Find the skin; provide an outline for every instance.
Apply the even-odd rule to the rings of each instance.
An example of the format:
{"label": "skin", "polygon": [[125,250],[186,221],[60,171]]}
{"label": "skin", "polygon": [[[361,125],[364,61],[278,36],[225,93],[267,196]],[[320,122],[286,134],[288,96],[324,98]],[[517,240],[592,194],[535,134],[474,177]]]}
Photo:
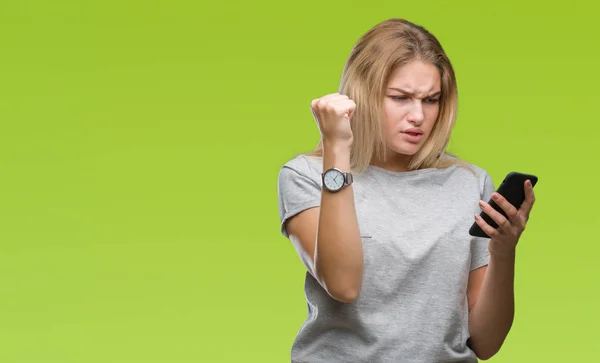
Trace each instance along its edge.
{"label": "skin", "polygon": [[524,231],[535,201],[533,187],[530,181],[526,181],[524,185],[526,200],[518,210],[499,194],[495,193],[491,196],[499,206],[504,210],[508,217],[506,218],[496,211],[486,202],[481,199],[480,204],[481,209],[495,221],[499,227],[494,229],[479,216],[475,215],[475,221],[491,238],[489,242],[490,260],[489,265],[471,273],[469,280],[470,309],[469,314],[469,328],[471,333],[470,346],[477,354],[480,359],[489,359],[499,351],[512,325],[514,317],[514,276],[516,247]]}
{"label": "skin", "polygon": [[[499,226],[496,230],[475,214],[475,220],[491,238],[488,247],[491,255],[489,264],[469,273],[467,296],[469,311],[469,325],[471,336],[469,343],[480,359],[489,359],[499,351],[511,327],[514,316],[514,273],[516,246],[524,230],[535,200],[532,186],[528,180],[524,186],[526,197],[525,204],[518,210],[497,193],[492,194],[496,202],[510,218],[503,217],[484,201],[480,201],[480,206]],[[371,164],[395,171],[406,171],[411,158],[423,145],[429,136],[439,113],[439,95],[441,87],[440,73],[435,66],[427,62],[413,61],[395,71],[389,81],[385,98],[383,103],[385,118],[386,139],[389,146],[387,161],[375,160]],[[423,133],[423,137],[416,143],[408,140],[402,131],[411,128],[419,128]]]}
{"label": "skin", "polygon": [[[467,293],[469,312],[470,346],[481,360],[489,359],[499,351],[512,325],[514,314],[514,273],[516,246],[524,230],[535,200],[531,184],[527,181],[524,186],[527,199],[518,211],[502,197],[495,194],[497,204],[506,211],[507,219],[482,200],[480,206],[499,226],[496,230],[476,215],[475,220],[491,238],[489,242],[490,260],[488,265],[469,273]],[[336,193],[323,192],[320,208],[311,208],[290,219],[287,224],[289,234],[309,272],[314,276],[333,298],[343,302],[352,302],[357,298],[362,283],[363,257],[361,241],[354,207],[353,186],[349,186]],[[436,67],[425,62],[414,61],[397,70],[390,79],[383,104],[384,109],[386,138],[389,146],[387,161],[373,160],[372,164],[393,171],[405,171],[413,155],[419,151],[431,133],[439,112],[440,75]],[[323,137],[323,171],[334,166],[347,171],[350,166],[350,147],[353,137],[349,121],[356,107],[355,103],[346,96],[335,93],[312,101],[311,108]],[[423,131],[423,137],[417,142],[411,142],[401,131],[414,127]]]}
{"label": "skin", "polygon": [[[423,146],[429,136],[439,113],[439,96],[441,88],[441,81],[439,72],[434,65],[420,61],[413,61],[398,69],[393,73],[388,83],[383,104],[385,119],[386,140],[389,146],[387,161],[375,160],[371,164],[395,171],[406,171],[411,157]],[[420,141],[416,143],[409,141],[403,131],[410,128],[416,128],[422,130],[424,134]]]}

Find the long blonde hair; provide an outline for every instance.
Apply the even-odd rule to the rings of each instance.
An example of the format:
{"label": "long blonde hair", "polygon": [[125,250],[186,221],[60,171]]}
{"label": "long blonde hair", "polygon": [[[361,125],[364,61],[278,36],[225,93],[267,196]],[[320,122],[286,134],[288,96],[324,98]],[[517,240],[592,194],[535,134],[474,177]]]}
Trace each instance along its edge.
{"label": "long blonde hair", "polygon": [[[344,67],[338,92],[347,96],[355,102],[357,107],[351,120],[351,128],[354,134],[350,158],[351,169],[356,173],[362,173],[375,157],[385,161],[387,147],[383,130],[383,101],[387,84],[394,71],[413,60],[420,60],[428,62],[436,66],[441,75],[441,93],[439,114],[430,135],[420,150],[413,156],[409,165],[409,170],[428,168],[441,168],[458,164],[471,168],[469,164],[446,151],[457,114],[457,88],[454,70],[439,41],[423,27],[402,19],[393,18],[377,24],[362,36],[354,46]],[[311,156],[323,156],[321,139],[313,151],[305,154]]]}

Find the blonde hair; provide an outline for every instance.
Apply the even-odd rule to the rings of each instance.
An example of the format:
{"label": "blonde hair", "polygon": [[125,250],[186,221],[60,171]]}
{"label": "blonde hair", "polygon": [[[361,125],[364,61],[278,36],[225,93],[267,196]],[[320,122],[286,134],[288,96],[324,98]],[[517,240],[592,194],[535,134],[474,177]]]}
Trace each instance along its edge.
{"label": "blonde hair", "polygon": [[[471,168],[469,163],[461,160],[446,151],[457,114],[457,88],[454,70],[439,41],[424,28],[403,19],[390,19],[376,25],[363,35],[354,46],[344,67],[338,92],[347,96],[355,102],[357,107],[351,120],[351,128],[354,135],[350,157],[351,170],[356,173],[361,173],[369,166],[374,157],[385,161],[387,148],[383,130],[383,102],[387,85],[391,76],[395,70],[412,61],[419,60],[431,63],[439,70],[441,78],[441,93],[439,114],[430,135],[422,147],[411,159],[409,170],[428,168],[442,168],[457,164]],[[322,139],[316,148],[305,155],[322,157]]]}

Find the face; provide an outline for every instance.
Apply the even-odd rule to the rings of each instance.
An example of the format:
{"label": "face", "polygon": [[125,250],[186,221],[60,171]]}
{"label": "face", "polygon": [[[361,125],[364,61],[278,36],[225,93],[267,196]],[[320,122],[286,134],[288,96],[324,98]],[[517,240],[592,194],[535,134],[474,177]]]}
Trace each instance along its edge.
{"label": "face", "polygon": [[386,122],[385,126],[386,136],[390,151],[400,158],[414,155],[422,146],[429,136],[439,113],[439,103],[441,87],[440,73],[434,65],[420,61],[413,61],[398,69],[393,73],[385,91],[383,105]]}

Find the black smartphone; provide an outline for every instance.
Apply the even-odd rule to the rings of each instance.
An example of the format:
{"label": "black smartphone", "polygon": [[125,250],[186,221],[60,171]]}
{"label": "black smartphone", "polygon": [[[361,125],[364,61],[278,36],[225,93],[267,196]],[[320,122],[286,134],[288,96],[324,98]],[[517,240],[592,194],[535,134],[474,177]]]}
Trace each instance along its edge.
{"label": "black smartphone", "polygon": [[[529,179],[534,187],[538,180],[537,176],[518,172],[510,172],[505,178],[496,191],[501,195],[509,202],[518,209],[520,208],[525,199],[525,181]],[[479,226],[475,221],[469,231],[469,235],[477,237],[490,238]],[[499,227],[483,210],[480,215],[491,227],[496,228]],[[490,206],[500,213],[505,217],[507,216],[503,209],[499,206],[490,198],[488,202]]]}

